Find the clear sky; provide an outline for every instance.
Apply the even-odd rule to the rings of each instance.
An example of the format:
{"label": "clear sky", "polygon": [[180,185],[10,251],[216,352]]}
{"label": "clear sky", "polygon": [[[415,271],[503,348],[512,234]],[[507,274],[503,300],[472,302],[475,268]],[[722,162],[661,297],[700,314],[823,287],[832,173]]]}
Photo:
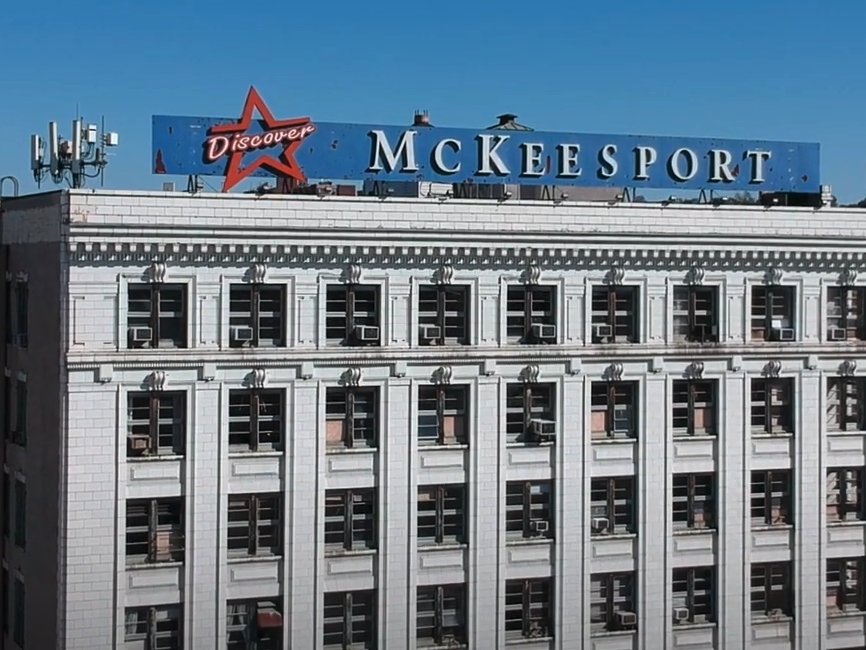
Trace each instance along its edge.
{"label": "clear sky", "polygon": [[428,109],[433,124],[458,127],[488,127],[502,111],[519,114],[519,121],[540,130],[657,135],[683,135],[821,142],[823,179],[845,203],[866,197],[866,3],[861,0],[729,0],[723,3],[688,0],[637,0],[524,2],[416,1],[273,3],[178,0],[64,2],[6,2],[0,10],[0,173],[17,175],[25,192],[35,189],[29,169],[29,135],[46,134],[48,120],[57,120],[66,135],[77,104],[84,119],[97,122],[105,114],[109,130],[120,131],[121,145],[109,162],[108,187],[158,189],[165,178],[150,175],[150,115],[239,116],[249,86],[255,84],[277,116],[311,115],[316,121],[409,124],[415,109]]}

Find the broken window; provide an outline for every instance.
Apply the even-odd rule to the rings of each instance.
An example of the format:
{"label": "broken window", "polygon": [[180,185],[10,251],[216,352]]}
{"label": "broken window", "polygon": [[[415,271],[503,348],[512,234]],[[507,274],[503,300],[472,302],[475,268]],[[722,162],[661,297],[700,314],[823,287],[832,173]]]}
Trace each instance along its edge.
{"label": "broken window", "polygon": [[467,386],[420,386],[418,390],[418,443],[422,446],[436,445],[443,446],[468,444],[468,415],[467,408],[469,391]]}

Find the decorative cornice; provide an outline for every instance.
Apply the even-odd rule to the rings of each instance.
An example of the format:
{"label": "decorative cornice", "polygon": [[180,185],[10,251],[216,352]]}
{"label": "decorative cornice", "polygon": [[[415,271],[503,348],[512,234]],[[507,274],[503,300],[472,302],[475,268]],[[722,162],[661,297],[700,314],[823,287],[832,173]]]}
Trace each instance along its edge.
{"label": "decorative cornice", "polygon": [[76,263],[113,263],[119,265],[150,264],[155,260],[165,263],[201,266],[249,266],[256,263],[272,266],[289,266],[332,269],[342,267],[346,273],[348,265],[429,267],[439,265],[469,268],[509,267],[526,269],[533,265],[551,270],[580,268],[610,271],[614,267],[625,270],[648,269],[690,269],[695,266],[714,271],[746,270],[766,273],[768,265],[787,271],[833,271],[840,273],[845,269],[866,264],[866,252],[831,250],[741,250],[665,243],[649,244],[645,240],[634,248],[625,248],[622,243],[595,248],[570,245],[565,241],[532,247],[450,246],[391,246],[236,244],[188,243],[163,244],[128,241],[82,241],[70,241],[69,250],[71,260]]}

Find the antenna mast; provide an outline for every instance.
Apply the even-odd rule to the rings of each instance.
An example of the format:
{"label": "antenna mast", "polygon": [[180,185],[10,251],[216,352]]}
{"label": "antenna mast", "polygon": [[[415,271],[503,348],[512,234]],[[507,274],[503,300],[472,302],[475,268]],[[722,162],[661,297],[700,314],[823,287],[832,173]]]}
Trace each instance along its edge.
{"label": "antenna mast", "polygon": [[104,170],[108,163],[106,150],[119,145],[119,133],[105,131],[105,121],[103,116],[101,129],[95,124],[85,125],[83,118],[76,117],[72,123],[72,139],[64,139],[59,135],[57,122],[49,122],[48,137],[49,154],[47,163],[45,159],[45,143],[41,137],[35,134],[31,136],[31,167],[34,178],[40,188],[44,179],[49,176],[56,185],[66,181],[73,188],[83,188],[88,178],[100,178],[100,184],[104,184]]}

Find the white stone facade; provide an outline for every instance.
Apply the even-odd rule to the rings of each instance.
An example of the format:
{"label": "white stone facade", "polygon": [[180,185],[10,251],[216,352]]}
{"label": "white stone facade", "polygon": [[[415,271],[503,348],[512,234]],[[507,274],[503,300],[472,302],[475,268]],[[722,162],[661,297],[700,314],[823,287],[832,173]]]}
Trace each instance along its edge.
{"label": "white stone facade", "polygon": [[[866,342],[830,341],[826,314],[829,290],[841,283],[866,286],[864,213],[852,210],[454,200],[280,197],[72,191],[44,197],[42,204],[10,201],[3,216],[3,242],[15,246],[60,242],[63,358],[58,367],[65,407],[56,429],[64,438],[54,462],[62,479],[56,648],[144,648],[125,639],[127,609],[181,604],[183,648],[226,648],[228,600],[274,600],[282,611],[284,647],[323,650],[325,593],[375,590],[376,648],[415,648],[418,587],[466,584],[467,648],[495,650],[516,642],[506,631],[506,581],[550,579],[550,612],[542,638],[519,640],[527,650],[592,650],[853,648],[866,646],[866,601],[837,616],[827,605],[827,560],[866,556],[866,524],[861,517],[837,525],[827,521],[828,469],[866,467],[866,431],[828,431],[827,381],[866,372]],[[127,350],[129,285],[151,282],[153,272],[186,287],[186,349]],[[177,457],[127,459],[127,395],[155,388],[185,393],[186,438]],[[286,289],[286,347],[242,350],[229,347],[229,287],[247,282],[250,272]],[[183,562],[126,567],[126,499],[183,499],[185,551]],[[277,451],[238,454],[229,449],[228,393],[251,383],[284,391],[285,446]],[[325,334],[327,286],[344,284],[348,278],[380,287],[381,347],[329,346]],[[281,550],[275,557],[236,559],[227,552],[229,495],[283,494]],[[348,383],[378,388],[378,448],[328,450],[325,391]],[[377,502],[375,550],[332,554],[325,550],[325,491],[374,488]],[[421,346],[418,289],[445,276],[453,286],[469,286],[469,340],[467,345]],[[418,389],[438,383],[468,387],[468,445],[444,447],[418,445]],[[432,548],[417,544],[418,486],[466,485],[466,536],[462,543]],[[519,345],[507,339],[507,288],[527,282],[556,288],[556,340],[546,345]],[[510,443],[505,439],[508,385],[553,384],[554,443]],[[637,344],[593,344],[592,289],[609,284],[638,287]],[[553,493],[550,537],[515,541],[506,534],[506,484],[549,480]],[[690,283],[716,288],[718,344],[685,346],[674,340],[674,287]],[[613,380],[637,386],[636,436],[619,440],[593,438],[593,386]],[[634,531],[593,536],[592,479],[636,477]],[[674,383],[694,374],[716,386],[716,431],[703,437],[674,435]],[[794,288],[793,341],[766,343],[751,340],[752,287],[769,284]],[[591,624],[592,575],[634,573],[636,625],[605,631]],[[752,471],[790,470],[793,525],[755,526],[750,518]],[[715,525],[703,530],[675,531],[673,476],[713,474]],[[789,378],[794,391],[790,433],[764,435],[752,429],[752,381]],[[753,564],[790,562],[792,607],[780,616],[754,617],[749,597]],[[677,569],[713,568],[711,621],[676,623],[672,576]],[[28,449],[6,451],[6,472],[27,472],[26,457],[46,431],[32,431]],[[19,554],[7,539],[7,560],[25,581],[40,545]],[[28,604],[41,587],[28,583]]]}

